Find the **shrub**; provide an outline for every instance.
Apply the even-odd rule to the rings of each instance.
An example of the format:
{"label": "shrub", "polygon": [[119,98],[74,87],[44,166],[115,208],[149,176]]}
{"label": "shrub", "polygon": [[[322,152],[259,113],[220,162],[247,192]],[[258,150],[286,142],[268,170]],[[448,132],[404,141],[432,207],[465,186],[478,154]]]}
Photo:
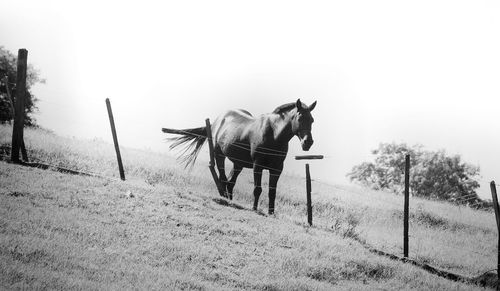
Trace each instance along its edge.
{"label": "shrub", "polygon": [[479,176],[479,167],[471,165],[462,161],[459,155],[448,156],[444,150],[436,151],[427,151],[420,145],[409,146],[405,144],[383,143],[371,153],[376,156],[374,162],[366,162],[353,167],[352,171],[346,175],[352,180],[376,190],[386,189],[398,193],[402,192],[404,184],[405,155],[409,154],[411,163],[410,180],[410,188],[413,195],[429,198],[451,201],[461,204],[471,204],[482,202],[475,190],[480,186],[477,180]]}

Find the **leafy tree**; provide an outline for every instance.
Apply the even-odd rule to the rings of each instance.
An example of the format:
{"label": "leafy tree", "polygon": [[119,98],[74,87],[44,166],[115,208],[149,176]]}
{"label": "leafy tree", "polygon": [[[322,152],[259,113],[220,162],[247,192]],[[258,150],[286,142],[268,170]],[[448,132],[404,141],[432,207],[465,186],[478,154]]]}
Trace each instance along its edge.
{"label": "leafy tree", "polygon": [[479,176],[479,167],[462,162],[460,155],[448,156],[443,150],[435,152],[423,150],[422,145],[409,146],[405,144],[383,143],[371,153],[376,156],[374,162],[365,162],[353,167],[352,171],[346,175],[352,180],[376,190],[385,189],[401,194],[404,187],[405,154],[409,154],[411,163],[410,180],[410,188],[413,195],[428,198],[452,201],[462,204],[470,204],[482,202],[475,190],[480,187],[477,180]]}
{"label": "leafy tree", "polygon": [[[0,46],[0,119],[0,123],[5,123],[10,122],[14,118],[7,92],[7,85],[10,90],[11,96],[15,99],[17,75],[17,57],[2,46]],[[31,92],[31,87],[38,83],[45,83],[45,80],[40,77],[40,72],[28,63],[26,83],[27,91],[25,99],[25,125],[33,126],[37,124],[32,114],[37,110],[36,104],[38,100]],[[8,76],[8,83],[3,82],[4,76]]]}

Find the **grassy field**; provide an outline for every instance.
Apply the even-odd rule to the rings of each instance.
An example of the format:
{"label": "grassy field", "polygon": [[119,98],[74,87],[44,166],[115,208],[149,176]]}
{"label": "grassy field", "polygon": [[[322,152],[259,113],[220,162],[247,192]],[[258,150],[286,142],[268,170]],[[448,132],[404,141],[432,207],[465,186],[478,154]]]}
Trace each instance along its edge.
{"label": "grassy field", "polygon": [[[235,203],[229,205],[219,198],[205,164],[200,162],[190,173],[177,165],[172,157],[145,151],[121,149],[128,181],[118,181],[113,146],[99,140],[81,140],[56,136],[48,131],[27,129],[24,133],[29,156],[56,165],[87,172],[94,172],[114,179],[70,175],[0,162],[0,289],[46,288],[51,289],[163,289],[226,290],[243,289],[268,290],[326,290],[367,289],[468,290],[480,287],[450,281],[430,274],[413,266],[378,256],[366,250],[361,242],[395,254],[402,254],[402,196],[353,187],[329,185],[313,182],[314,227],[306,226],[304,180],[298,177],[281,177],[278,187],[277,215],[269,216],[251,211],[252,183],[250,171],[244,171],[235,188]],[[412,198],[410,224],[410,258],[473,278],[496,267],[496,228],[493,213]],[[11,127],[0,125],[0,149],[10,144]],[[262,194],[260,209],[267,211],[267,196]]]}

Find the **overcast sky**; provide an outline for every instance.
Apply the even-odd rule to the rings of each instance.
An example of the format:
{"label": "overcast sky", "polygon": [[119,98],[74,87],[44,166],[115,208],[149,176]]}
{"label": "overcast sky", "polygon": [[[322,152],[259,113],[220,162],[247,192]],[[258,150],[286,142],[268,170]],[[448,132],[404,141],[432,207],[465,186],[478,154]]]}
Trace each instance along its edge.
{"label": "overcast sky", "polygon": [[[276,106],[300,99],[309,104],[317,100],[313,133],[316,142],[310,152],[327,155],[327,159],[311,165],[313,177],[335,183],[346,183],[345,174],[355,165],[370,158],[370,151],[382,142],[420,143],[430,150],[444,149],[451,154],[460,154],[465,161],[480,166],[484,181],[500,180],[500,17],[500,1],[302,1],[143,1],[127,4],[117,1],[87,1],[75,4],[71,1],[7,1],[0,11],[0,45],[15,53],[20,48],[28,48],[28,61],[40,69],[47,82],[32,89],[40,100],[37,118],[40,124],[61,134],[80,137],[100,137],[111,141],[104,99],[110,97],[121,144],[167,152],[160,127],[184,128],[202,126],[206,117],[213,119],[226,109],[243,108],[257,115],[272,111]],[[303,165],[289,158],[285,166],[295,172],[302,171]],[[291,141],[291,155],[301,154],[298,138]],[[483,183],[480,192],[483,197],[489,198],[489,188]]]}

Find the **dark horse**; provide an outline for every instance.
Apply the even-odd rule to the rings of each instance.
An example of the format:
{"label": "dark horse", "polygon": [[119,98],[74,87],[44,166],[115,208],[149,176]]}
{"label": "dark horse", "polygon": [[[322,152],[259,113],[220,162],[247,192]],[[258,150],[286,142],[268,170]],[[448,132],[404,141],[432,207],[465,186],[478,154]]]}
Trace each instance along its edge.
{"label": "dark horse", "polygon": [[[300,99],[295,102],[282,105],[278,107],[271,113],[255,117],[245,110],[231,110],[218,117],[211,126],[214,140],[214,154],[219,174],[220,182],[227,198],[231,199],[236,180],[243,168],[253,168],[254,176],[254,202],[253,209],[257,211],[258,201],[262,190],[261,186],[262,170],[268,170],[270,174],[269,185],[269,214],[274,214],[274,209],[277,183],[283,168],[283,163],[287,154],[289,141],[295,136],[299,137],[303,151],[308,151],[313,143],[311,127],[314,120],[310,113],[316,105],[316,101],[309,106],[302,103]],[[193,164],[207,138],[205,126],[191,129],[179,130],[163,128],[163,132],[183,135],[171,139],[173,143],[170,148],[183,145],[187,148],[181,153],[181,159],[186,165]],[[234,164],[229,180],[226,176],[224,166],[226,157]]]}

